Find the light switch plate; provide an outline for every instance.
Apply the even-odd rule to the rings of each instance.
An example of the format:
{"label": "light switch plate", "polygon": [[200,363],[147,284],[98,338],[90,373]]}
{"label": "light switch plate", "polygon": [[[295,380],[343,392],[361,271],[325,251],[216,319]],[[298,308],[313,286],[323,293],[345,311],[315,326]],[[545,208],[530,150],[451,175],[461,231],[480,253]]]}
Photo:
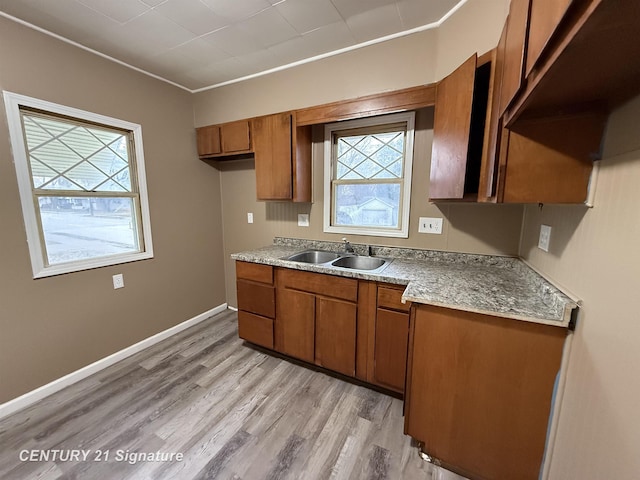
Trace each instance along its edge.
{"label": "light switch plate", "polygon": [[298,214],[298,226],[305,227],[309,227],[309,214]]}
{"label": "light switch plate", "polygon": [[442,234],[443,220],[442,218],[424,217],[419,217],[419,227],[418,232],[421,233]]}
{"label": "light switch plate", "polygon": [[254,222],[253,213],[249,212],[247,214],[247,221],[250,225],[251,224]]}
{"label": "light switch plate", "polygon": [[549,249],[551,232],[551,226],[545,225],[541,225],[539,239],[538,248],[548,253]]}

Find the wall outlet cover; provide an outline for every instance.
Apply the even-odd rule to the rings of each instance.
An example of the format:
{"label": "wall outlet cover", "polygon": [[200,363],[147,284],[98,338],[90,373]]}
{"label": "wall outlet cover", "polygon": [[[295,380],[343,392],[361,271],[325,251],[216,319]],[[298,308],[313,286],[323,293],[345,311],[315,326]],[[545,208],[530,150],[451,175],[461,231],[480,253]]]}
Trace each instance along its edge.
{"label": "wall outlet cover", "polygon": [[541,225],[539,239],[538,248],[546,252],[549,252],[550,239],[552,227],[547,225]]}
{"label": "wall outlet cover", "polygon": [[418,231],[419,233],[442,234],[443,222],[443,218],[423,217],[419,217],[419,226]]}
{"label": "wall outlet cover", "polygon": [[298,226],[305,227],[309,227],[309,214],[298,214]]}
{"label": "wall outlet cover", "polygon": [[113,286],[114,289],[119,289],[124,287],[124,283],[123,274],[117,274],[112,276]]}

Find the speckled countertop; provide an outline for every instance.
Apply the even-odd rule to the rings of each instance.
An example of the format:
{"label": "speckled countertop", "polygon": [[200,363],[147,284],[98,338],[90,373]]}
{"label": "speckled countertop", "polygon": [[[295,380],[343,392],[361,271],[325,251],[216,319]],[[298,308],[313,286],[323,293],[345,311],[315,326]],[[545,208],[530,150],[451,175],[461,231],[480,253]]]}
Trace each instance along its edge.
{"label": "speckled countertop", "polygon": [[[438,251],[373,246],[373,255],[394,260],[378,274],[323,265],[317,265],[283,260],[283,258],[306,249],[315,249],[342,252],[344,247],[339,243],[296,239],[276,238],[273,245],[255,250],[232,254],[232,259],[302,270],[396,284],[407,285],[402,300],[539,323],[567,327],[571,319],[572,310],[578,307],[576,303],[517,258],[500,256],[464,254]],[[357,254],[365,254],[366,245],[353,244]]]}

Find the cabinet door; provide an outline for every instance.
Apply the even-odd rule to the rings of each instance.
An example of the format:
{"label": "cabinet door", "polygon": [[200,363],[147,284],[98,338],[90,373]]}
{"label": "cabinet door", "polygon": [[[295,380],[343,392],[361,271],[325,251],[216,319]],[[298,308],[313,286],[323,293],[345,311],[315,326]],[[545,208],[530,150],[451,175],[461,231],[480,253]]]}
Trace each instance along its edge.
{"label": "cabinet door", "polygon": [[399,392],[404,392],[409,326],[409,314],[378,308],[376,318],[374,357],[374,379],[376,383]]}
{"label": "cabinet door", "polygon": [[280,352],[311,363],[314,361],[314,332],[316,303],[315,295],[285,288],[277,288],[277,310],[275,324],[275,349]]}
{"label": "cabinet door", "polygon": [[531,0],[531,5],[529,31],[527,42],[526,76],[532,71],[539,57],[567,11],[573,0]]}
{"label": "cabinet door", "polygon": [[511,0],[509,14],[507,20],[507,27],[505,43],[505,53],[500,106],[500,115],[502,115],[509,105],[520,89],[523,82],[526,45],[525,39],[527,34],[527,30],[529,14],[529,4],[530,0]]}
{"label": "cabinet door", "polygon": [[411,326],[410,355],[405,412],[405,432],[423,443],[425,452],[442,461],[443,465],[453,466],[470,477],[491,480],[510,479],[537,480],[543,454],[555,378],[560,366],[566,330],[562,328],[442,308],[421,305],[415,308]]}
{"label": "cabinet door", "polygon": [[292,184],[292,146],[291,117],[290,113],[284,113],[259,117],[252,120],[252,131],[255,160],[257,200],[292,200],[293,189]]}
{"label": "cabinet door", "polygon": [[249,120],[242,120],[240,121],[228,123],[221,125],[221,134],[222,152],[227,153],[244,152],[249,151],[251,147],[250,142],[250,137]]}
{"label": "cabinet door", "polygon": [[220,127],[217,125],[209,125],[211,126],[201,127],[196,129],[198,156],[204,157],[219,154],[222,152],[220,138]]}
{"label": "cabinet door", "polygon": [[356,304],[330,298],[318,297],[316,301],[316,316],[315,341],[316,345],[315,360],[316,364],[328,369],[351,376],[355,376],[356,344]]}
{"label": "cabinet door", "polygon": [[434,130],[430,176],[430,185],[429,198],[434,199],[461,199],[464,195],[465,177],[471,127],[471,119],[477,59],[475,54],[437,85],[434,120]]}
{"label": "cabinet door", "polygon": [[492,60],[492,71],[486,122],[486,126],[478,192],[478,202],[498,202],[498,195],[499,163],[503,125],[503,121],[500,111],[500,100],[504,62],[507,24],[505,24]]}

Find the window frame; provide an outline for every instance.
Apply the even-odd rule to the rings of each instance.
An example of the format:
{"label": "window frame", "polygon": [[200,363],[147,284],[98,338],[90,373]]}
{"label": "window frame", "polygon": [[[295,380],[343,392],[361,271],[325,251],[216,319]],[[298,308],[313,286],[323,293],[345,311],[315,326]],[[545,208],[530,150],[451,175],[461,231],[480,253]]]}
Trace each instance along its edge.
{"label": "window frame", "polygon": [[[415,127],[415,111],[399,113],[338,122],[325,125],[324,150],[324,214],[323,231],[327,233],[334,233],[385,237],[408,238],[409,234],[409,227],[413,158]],[[401,123],[406,123],[406,132],[404,149],[403,172],[401,183],[401,195],[398,216],[400,223],[399,228],[388,228],[357,226],[333,225],[332,220],[335,206],[334,185],[335,164],[333,138],[334,132],[338,131],[363,129]],[[383,181],[377,182],[373,181],[369,183],[390,183]]]}
{"label": "window frame", "polygon": [[[141,125],[123,120],[3,90],[3,95],[15,168],[33,275],[33,279],[126,263],[153,258],[153,249],[145,168]],[[35,205],[37,197],[32,183],[29,160],[25,144],[25,137],[21,117],[21,107],[41,111],[45,114],[59,115],[81,123],[97,124],[129,132],[134,151],[129,163],[131,178],[135,180],[137,197],[130,195],[120,195],[116,190],[110,197],[130,197],[137,208],[136,219],[139,251],[115,254],[49,265],[45,259],[44,236],[40,220],[40,207]],[[73,196],[64,191],[63,196]]]}

